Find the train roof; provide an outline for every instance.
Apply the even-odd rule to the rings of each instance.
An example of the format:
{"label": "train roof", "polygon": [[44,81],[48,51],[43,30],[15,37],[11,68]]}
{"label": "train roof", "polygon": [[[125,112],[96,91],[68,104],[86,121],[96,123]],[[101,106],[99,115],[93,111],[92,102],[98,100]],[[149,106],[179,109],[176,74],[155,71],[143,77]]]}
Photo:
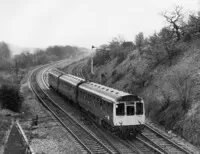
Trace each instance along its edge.
{"label": "train roof", "polygon": [[61,71],[56,69],[52,69],[49,73],[57,77],[65,74],[65,73]]}
{"label": "train roof", "polygon": [[111,100],[111,102],[128,101],[134,101],[141,100],[141,98],[140,98],[136,95],[131,94],[126,92],[120,91],[116,89],[115,89],[102,85],[92,82],[87,82],[85,83],[84,83],[79,86],[81,90],[82,89],[85,90],[93,94],[95,94],[105,99],[110,102]]}
{"label": "train roof", "polygon": [[68,74],[64,74],[66,75],[62,75],[60,78],[60,80],[67,82],[75,86],[80,83],[85,81],[84,79]]}
{"label": "train roof", "polygon": [[86,80],[77,76],[75,76],[71,74],[67,74],[68,76],[81,81],[85,81]]}
{"label": "train roof", "polygon": [[131,94],[126,92],[120,91],[116,89],[111,88],[97,83],[91,82],[85,82],[86,80],[76,76],[69,74],[65,74],[65,73],[61,71],[56,69],[52,69],[50,73],[51,73],[56,76],[60,76],[60,80],[67,82],[75,86],[76,86],[80,83],[83,82],[79,87],[84,90],[93,94],[97,95],[101,97],[109,102],[129,101],[133,101],[140,100],[142,99],[140,98],[136,95]]}

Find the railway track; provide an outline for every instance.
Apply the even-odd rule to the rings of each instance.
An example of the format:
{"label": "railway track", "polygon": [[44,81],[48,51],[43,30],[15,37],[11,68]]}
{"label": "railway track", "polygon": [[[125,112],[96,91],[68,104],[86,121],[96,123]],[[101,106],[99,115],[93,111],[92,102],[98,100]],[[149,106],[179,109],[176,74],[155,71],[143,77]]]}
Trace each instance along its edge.
{"label": "railway track", "polygon": [[[81,126],[82,125],[75,120],[66,112],[51,99],[40,87],[37,83],[38,81],[36,81],[36,72],[35,71],[31,77],[32,82],[31,86],[34,92],[42,103],[56,118],[70,133],[76,140],[77,142],[82,148],[83,153],[121,153],[116,149],[112,148],[102,142],[90,132],[85,128]],[[39,77],[37,75],[37,80],[38,80]]]}
{"label": "railway track", "polygon": [[73,75],[86,79],[88,79],[84,76],[83,71],[83,67],[85,67],[87,61],[85,61],[87,60],[83,61],[79,63],[75,66],[74,67],[71,72],[72,72]]}
{"label": "railway track", "polygon": [[154,129],[150,126],[147,124],[145,124],[145,127],[141,134],[138,138],[145,140],[147,142],[153,146],[155,146],[161,151],[166,154],[170,153],[171,154],[190,154],[191,152],[181,146],[169,139],[158,131]]}

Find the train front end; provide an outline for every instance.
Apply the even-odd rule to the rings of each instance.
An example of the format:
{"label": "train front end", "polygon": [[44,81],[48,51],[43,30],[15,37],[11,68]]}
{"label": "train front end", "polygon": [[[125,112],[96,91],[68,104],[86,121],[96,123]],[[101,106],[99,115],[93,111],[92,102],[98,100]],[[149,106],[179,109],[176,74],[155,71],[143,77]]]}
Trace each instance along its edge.
{"label": "train front end", "polygon": [[134,136],[141,131],[142,127],[145,122],[145,116],[144,101],[140,98],[138,96],[130,95],[120,97],[114,105],[114,113],[113,122],[115,127],[119,127],[121,132],[120,133],[126,136]]}

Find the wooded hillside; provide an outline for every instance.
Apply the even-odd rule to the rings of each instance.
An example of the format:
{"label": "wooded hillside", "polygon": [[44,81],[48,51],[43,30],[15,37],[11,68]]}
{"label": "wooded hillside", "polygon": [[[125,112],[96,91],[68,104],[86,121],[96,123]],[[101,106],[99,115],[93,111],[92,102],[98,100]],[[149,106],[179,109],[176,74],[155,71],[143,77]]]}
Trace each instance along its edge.
{"label": "wooded hillside", "polygon": [[146,116],[152,120],[164,126],[168,129],[176,132],[191,142],[197,145],[200,145],[200,118],[200,99],[199,95],[200,71],[200,12],[191,14],[184,14],[183,8],[177,5],[172,12],[162,12],[161,14],[166,21],[166,26],[162,28],[159,32],[155,32],[152,36],[146,37],[141,32],[136,35],[134,41],[125,41],[122,36],[114,38],[110,43],[101,46],[96,49],[96,53],[94,57],[94,69],[95,75],[90,74],[90,61],[88,61],[88,67],[84,69],[90,76],[92,80],[122,90],[140,95],[145,100],[146,112]]}

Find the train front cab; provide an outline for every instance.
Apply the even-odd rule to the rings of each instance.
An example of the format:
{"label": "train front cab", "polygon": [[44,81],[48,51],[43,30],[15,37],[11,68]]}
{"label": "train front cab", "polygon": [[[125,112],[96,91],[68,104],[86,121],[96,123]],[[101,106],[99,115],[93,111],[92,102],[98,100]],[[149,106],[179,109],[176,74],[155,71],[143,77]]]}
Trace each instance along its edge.
{"label": "train front cab", "polygon": [[144,108],[144,104],[143,100],[131,101],[131,100],[129,101],[120,101],[114,104],[113,117],[114,126],[120,128],[123,134],[124,134],[124,132],[128,133],[128,134],[132,133],[134,137],[138,132],[140,132],[142,128],[142,126],[145,122],[145,115]]}

